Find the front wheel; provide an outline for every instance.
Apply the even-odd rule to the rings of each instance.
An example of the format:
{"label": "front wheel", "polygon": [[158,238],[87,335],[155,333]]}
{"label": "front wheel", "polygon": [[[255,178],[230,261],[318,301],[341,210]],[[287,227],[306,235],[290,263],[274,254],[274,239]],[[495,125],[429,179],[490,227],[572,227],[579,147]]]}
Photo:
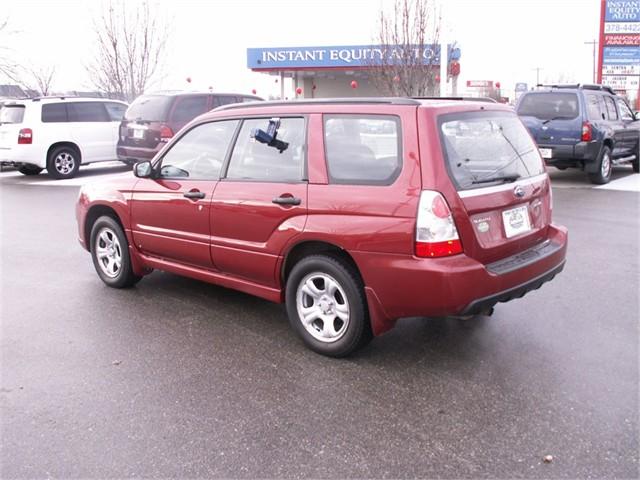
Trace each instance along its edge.
{"label": "front wheel", "polygon": [[605,145],[602,149],[600,156],[598,160],[598,170],[595,172],[589,174],[590,181],[595,184],[605,184],[609,182],[611,178],[612,171],[611,154],[610,148]]}
{"label": "front wheel", "polygon": [[126,288],[132,286],[142,278],[133,273],[126,236],[116,220],[108,216],[102,216],[96,220],[92,228],[90,237],[91,241],[90,245],[92,258],[96,271],[103,282],[112,288]]}
{"label": "front wheel", "polygon": [[355,268],[343,260],[327,255],[312,255],[301,260],[293,268],[286,283],[286,303],[289,320],[293,328],[309,348],[321,354],[333,357],[343,357],[368,343],[372,337],[370,323],[362,283]]}

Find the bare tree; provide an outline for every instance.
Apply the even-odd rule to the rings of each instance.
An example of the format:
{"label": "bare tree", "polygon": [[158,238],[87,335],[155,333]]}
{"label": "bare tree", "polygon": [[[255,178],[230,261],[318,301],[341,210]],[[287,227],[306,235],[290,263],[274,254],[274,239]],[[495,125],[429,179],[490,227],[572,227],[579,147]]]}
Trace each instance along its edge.
{"label": "bare tree", "polygon": [[102,92],[118,96],[124,100],[131,101],[141,94],[158,79],[161,74],[166,54],[165,48],[169,38],[169,30],[166,22],[159,16],[157,7],[153,13],[147,0],[140,2],[125,2],[121,0],[111,0],[98,19],[94,21],[98,51],[96,57],[87,66],[88,73],[94,86]]}
{"label": "bare tree", "polygon": [[436,9],[435,0],[396,0],[393,11],[389,13],[380,10],[378,30],[375,40],[380,46],[378,53],[374,50],[369,61],[371,81],[378,90],[387,95],[399,96],[420,96],[435,95],[437,84],[439,51],[437,47],[440,35],[440,18]]}
{"label": "bare tree", "polygon": [[30,90],[34,90],[45,96],[52,94],[52,85],[55,74],[55,66],[45,66],[43,67],[33,67],[25,69],[26,71],[26,76],[30,79],[20,82],[22,86]]}
{"label": "bare tree", "polygon": [[11,50],[5,45],[9,42],[5,41],[5,37],[16,33],[9,30],[9,22],[8,18],[5,18],[0,20],[0,74],[17,83],[19,83],[19,66],[13,59]]}

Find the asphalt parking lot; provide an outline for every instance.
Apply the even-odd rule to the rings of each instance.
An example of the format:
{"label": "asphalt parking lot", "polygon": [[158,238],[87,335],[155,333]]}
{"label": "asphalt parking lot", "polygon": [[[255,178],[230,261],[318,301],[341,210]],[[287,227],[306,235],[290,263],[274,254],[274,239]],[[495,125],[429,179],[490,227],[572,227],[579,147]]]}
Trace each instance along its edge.
{"label": "asphalt parking lot", "polygon": [[570,245],[566,270],[549,284],[519,300],[497,306],[494,317],[468,320],[411,318],[402,321],[355,356],[342,360],[327,359],[306,349],[289,328],[283,307],[237,292],[156,271],[127,292],[108,288],[98,279],[88,254],[77,244],[74,208],[79,183],[126,170],[118,166],[86,170],[74,181],[52,182],[44,175],[31,179],[12,172],[0,173],[1,231],[1,478],[213,477],[245,478],[638,478],[639,474],[639,288],[640,194],[637,190],[638,177],[625,168],[618,169],[609,188],[593,188],[579,171],[553,172],[555,221],[570,228]]}

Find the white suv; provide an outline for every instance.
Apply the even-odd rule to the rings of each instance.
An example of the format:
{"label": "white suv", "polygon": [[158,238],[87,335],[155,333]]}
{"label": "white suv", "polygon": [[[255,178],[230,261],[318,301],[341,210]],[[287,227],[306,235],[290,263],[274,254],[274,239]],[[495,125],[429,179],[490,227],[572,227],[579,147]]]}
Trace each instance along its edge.
{"label": "white suv", "polygon": [[127,108],[127,104],[119,101],[90,98],[62,97],[45,97],[31,99],[11,101],[4,104],[0,110],[0,164],[16,166],[24,175],[38,175],[45,167],[50,177],[58,179],[70,178],[76,175],[80,165],[104,161],[112,161],[117,159],[116,149],[120,123]]}

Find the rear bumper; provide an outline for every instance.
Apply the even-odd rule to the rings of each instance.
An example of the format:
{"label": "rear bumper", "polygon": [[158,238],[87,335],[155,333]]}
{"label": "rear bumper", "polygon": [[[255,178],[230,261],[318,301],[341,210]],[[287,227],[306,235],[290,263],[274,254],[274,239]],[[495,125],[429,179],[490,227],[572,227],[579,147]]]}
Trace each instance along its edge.
{"label": "rear bumper", "polygon": [[46,167],[44,155],[36,148],[32,145],[16,145],[15,147],[7,148],[0,148],[0,163],[4,165],[19,166],[27,164],[30,165],[34,165],[42,168]]}
{"label": "rear bumper", "polygon": [[[565,261],[568,237],[566,228],[550,224],[547,237],[544,242],[501,261],[485,265],[463,254],[445,258],[429,259],[396,255],[351,252],[360,269],[371,298],[375,298],[380,304],[376,306],[370,305],[370,310],[377,310],[387,320],[416,316],[439,317],[471,314],[479,312],[499,302],[511,300],[539,287],[562,270]],[[373,331],[383,331],[387,328],[377,328]]]}
{"label": "rear bumper", "polygon": [[163,149],[165,143],[160,143],[154,148],[134,147],[117,145],[117,156],[119,160],[125,163],[132,164],[139,162],[153,159],[157,153]]}
{"label": "rear bumper", "polygon": [[591,163],[597,160],[600,150],[600,142],[580,142],[574,145],[538,144],[539,148],[546,148],[552,150],[552,158],[545,160],[545,164],[553,166],[558,166],[571,165],[577,163]]}

